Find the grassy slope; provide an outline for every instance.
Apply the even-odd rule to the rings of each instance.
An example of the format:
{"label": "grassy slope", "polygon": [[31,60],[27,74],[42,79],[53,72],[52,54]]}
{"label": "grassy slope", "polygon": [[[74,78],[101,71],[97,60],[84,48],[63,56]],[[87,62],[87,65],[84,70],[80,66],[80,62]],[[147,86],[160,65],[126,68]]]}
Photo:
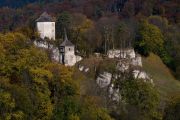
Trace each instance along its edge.
{"label": "grassy slope", "polygon": [[149,74],[150,74],[153,79],[156,86],[160,93],[163,97],[167,98],[172,95],[175,94],[180,94],[180,82],[174,78],[170,71],[169,70],[163,63],[159,57],[153,54],[152,53],[149,57],[145,58],[143,58],[143,67],[145,71]]}

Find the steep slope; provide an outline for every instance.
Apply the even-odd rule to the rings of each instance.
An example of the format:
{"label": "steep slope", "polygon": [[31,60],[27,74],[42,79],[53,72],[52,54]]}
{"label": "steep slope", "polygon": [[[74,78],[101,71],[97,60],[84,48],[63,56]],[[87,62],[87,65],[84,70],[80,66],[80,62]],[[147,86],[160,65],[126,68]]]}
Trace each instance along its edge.
{"label": "steep slope", "polygon": [[155,85],[159,91],[162,97],[168,98],[168,96],[170,96],[174,94],[179,94],[180,92],[180,82],[174,78],[170,71],[163,63],[159,57],[153,54],[152,53],[149,57],[145,58],[143,58],[143,67],[146,72],[153,78]]}

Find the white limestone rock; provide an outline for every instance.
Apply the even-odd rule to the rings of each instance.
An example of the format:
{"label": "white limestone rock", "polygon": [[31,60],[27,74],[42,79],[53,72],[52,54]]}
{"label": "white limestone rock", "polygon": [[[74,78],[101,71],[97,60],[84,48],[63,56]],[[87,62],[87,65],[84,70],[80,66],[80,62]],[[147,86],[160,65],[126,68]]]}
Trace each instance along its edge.
{"label": "white limestone rock", "polygon": [[83,71],[87,73],[89,70],[89,68],[87,68]]}
{"label": "white limestone rock", "polygon": [[119,62],[116,67],[117,69],[118,70],[122,72],[124,72],[128,70],[130,66],[129,62],[125,61],[119,61]]}
{"label": "white limestone rock", "polygon": [[60,57],[59,50],[59,49],[55,47],[55,48],[52,49],[52,59],[58,62],[60,61],[59,55]]}
{"label": "white limestone rock", "polygon": [[110,96],[111,100],[119,102],[117,101],[119,101],[121,97],[119,93],[119,89],[114,89],[114,84],[111,84],[109,88],[109,98]]}
{"label": "white limestone rock", "polygon": [[76,62],[78,62],[84,59],[80,56],[76,55]]}
{"label": "white limestone rock", "polygon": [[139,66],[142,67],[142,60],[141,56],[137,56],[133,59],[132,60],[131,64],[135,66]]}
{"label": "white limestone rock", "polygon": [[108,58],[131,58],[129,59],[135,58],[136,55],[134,49],[128,49],[120,50],[114,49],[116,50],[110,50],[107,52]]}
{"label": "white limestone rock", "polygon": [[117,101],[118,102],[119,101],[121,97],[119,93],[119,89],[114,90],[114,93],[112,95],[112,99],[113,101]]}
{"label": "white limestone rock", "polygon": [[96,80],[96,81],[100,88],[103,88],[108,86],[109,84],[110,86],[112,75],[112,74],[107,72],[103,72],[105,73],[99,75]]}
{"label": "white limestone rock", "polygon": [[48,44],[46,42],[42,41],[37,41],[39,42],[35,41],[34,40],[34,45],[40,48],[43,48],[48,49]]}
{"label": "white limestone rock", "polygon": [[134,70],[133,73],[134,77],[137,79],[150,79],[150,78],[146,72],[138,70]]}
{"label": "white limestone rock", "polygon": [[79,70],[82,72],[84,70],[84,66],[79,66]]}
{"label": "white limestone rock", "polygon": [[95,57],[100,57],[101,55],[101,53],[94,53]]}

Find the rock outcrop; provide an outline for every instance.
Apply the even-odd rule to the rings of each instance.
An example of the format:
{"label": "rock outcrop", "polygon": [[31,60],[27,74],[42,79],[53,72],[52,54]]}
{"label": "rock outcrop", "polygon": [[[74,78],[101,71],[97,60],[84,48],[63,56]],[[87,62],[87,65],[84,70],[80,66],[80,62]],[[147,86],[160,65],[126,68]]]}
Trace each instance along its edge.
{"label": "rock outcrop", "polygon": [[[108,88],[109,93],[109,97],[114,101],[119,101],[121,97],[119,93],[119,89],[114,87],[114,82],[119,78],[121,78],[121,75],[119,74],[118,73],[119,72],[123,74],[131,74],[133,75],[135,79],[142,79],[146,82],[147,80],[153,83],[153,81],[150,77],[146,72],[142,70],[142,60],[141,56],[135,53],[134,49],[128,49],[124,50],[109,50],[107,54],[108,58],[114,59],[118,59],[118,62],[116,66],[117,73],[107,73],[109,72],[104,71],[104,73],[99,74],[99,75],[96,80],[96,81],[100,88]],[[132,73],[129,73],[130,72]]]}
{"label": "rock outcrop", "polygon": [[[116,84],[121,79],[125,80],[127,79],[123,77],[126,76],[131,75],[136,79],[140,79],[146,81],[144,82],[149,81],[152,83],[153,83],[153,81],[149,75],[142,69],[142,60],[141,56],[135,53],[134,49],[128,49],[124,50],[109,50],[107,54],[108,60],[116,61],[115,64],[116,64],[114,70],[117,72],[110,72],[104,69],[99,69],[102,71],[98,71],[100,73],[96,73],[96,83],[100,89],[105,90],[107,90],[108,98],[109,96],[110,100],[118,102],[121,98],[120,91]],[[82,65],[79,65],[78,67],[81,72],[89,74],[89,72],[90,68],[86,67],[86,64]],[[102,55],[99,54],[99,53],[95,55],[97,58]],[[94,72],[97,72],[96,70],[96,68]],[[97,66],[96,66],[94,67],[99,67]],[[106,64],[105,65],[106,67]]]}
{"label": "rock outcrop", "polygon": [[108,87],[110,85],[112,77],[112,74],[107,72],[103,72],[105,73],[99,75],[96,80],[96,81],[100,88],[101,86],[101,88]]}

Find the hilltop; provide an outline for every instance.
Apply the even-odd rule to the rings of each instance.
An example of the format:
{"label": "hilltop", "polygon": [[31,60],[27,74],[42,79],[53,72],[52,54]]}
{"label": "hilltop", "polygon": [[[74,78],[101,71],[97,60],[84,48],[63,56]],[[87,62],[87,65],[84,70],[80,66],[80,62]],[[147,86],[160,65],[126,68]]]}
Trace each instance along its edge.
{"label": "hilltop", "polygon": [[179,9],[180,5],[179,0],[15,0],[0,0],[0,100],[0,120],[93,120],[179,120],[180,86],[180,24]]}

